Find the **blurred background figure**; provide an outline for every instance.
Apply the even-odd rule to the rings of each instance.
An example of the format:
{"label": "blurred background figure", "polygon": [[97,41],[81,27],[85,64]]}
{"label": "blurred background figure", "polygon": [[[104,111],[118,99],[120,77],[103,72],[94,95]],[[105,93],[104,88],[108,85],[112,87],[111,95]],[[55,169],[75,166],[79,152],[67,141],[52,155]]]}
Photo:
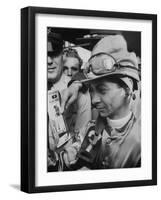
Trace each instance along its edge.
{"label": "blurred background figure", "polygon": [[63,55],[63,70],[64,74],[65,74],[69,77],[71,78],[73,76],[77,73],[81,71],[81,67],[83,62],[78,53],[76,49],[70,48],[68,48],[64,50]]}

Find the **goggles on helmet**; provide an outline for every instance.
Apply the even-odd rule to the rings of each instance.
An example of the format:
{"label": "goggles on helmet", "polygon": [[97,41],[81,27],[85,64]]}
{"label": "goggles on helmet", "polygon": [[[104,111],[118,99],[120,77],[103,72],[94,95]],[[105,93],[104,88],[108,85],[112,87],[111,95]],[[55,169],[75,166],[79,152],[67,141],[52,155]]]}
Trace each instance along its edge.
{"label": "goggles on helmet", "polygon": [[87,76],[91,74],[92,74],[96,76],[107,74],[113,72],[114,72],[118,69],[127,67],[125,68],[128,68],[133,69],[137,71],[138,71],[137,68],[134,67],[130,65],[123,66],[118,63],[112,55],[102,52],[97,54],[96,54],[90,57],[90,59],[88,61],[88,69]]}

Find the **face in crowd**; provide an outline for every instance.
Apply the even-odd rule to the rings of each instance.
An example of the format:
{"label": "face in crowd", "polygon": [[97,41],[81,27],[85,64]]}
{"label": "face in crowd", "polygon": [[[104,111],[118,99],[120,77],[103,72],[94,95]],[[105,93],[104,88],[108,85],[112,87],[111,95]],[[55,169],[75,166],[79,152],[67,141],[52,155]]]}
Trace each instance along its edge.
{"label": "face in crowd", "polygon": [[69,77],[71,78],[72,77],[78,72],[79,72],[82,64],[82,61],[78,54],[78,52],[74,49],[69,49],[65,51],[64,50],[63,65],[63,70],[64,74],[65,74]]}
{"label": "face in crowd", "polygon": [[129,98],[127,98],[126,88],[122,87],[116,82],[107,78],[103,78],[105,79],[99,79],[92,82],[91,83],[90,92],[92,100],[92,103],[102,117],[108,117],[112,119],[120,119],[118,118],[123,115],[121,114],[126,111],[127,108],[128,110]]}
{"label": "face in crowd", "polygon": [[62,74],[63,67],[62,64],[63,66],[62,54],[58,54],[60,55],[48,55],[47,61],[48,63],[48,80],[54,83],[58,81],[60,78]]}
{"label": "face in crowd", "polygon": [[64,62],[63,70],[66,75],[70,77],[71,77],[77,73],[78,71],[79,73],[79,62],[77,58],[71,57],[67,57]]}

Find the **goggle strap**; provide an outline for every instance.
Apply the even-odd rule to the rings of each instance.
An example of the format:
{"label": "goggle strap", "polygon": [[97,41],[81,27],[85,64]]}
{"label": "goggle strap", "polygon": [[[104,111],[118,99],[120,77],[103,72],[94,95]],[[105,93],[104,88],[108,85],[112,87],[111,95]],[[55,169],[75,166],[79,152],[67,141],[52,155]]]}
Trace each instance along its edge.
{"label": "goggle strap", "polygon": [[138,71],[138,69],[132,66],[128,65],[121,65],[118,63],[119,68],[128,68]]}

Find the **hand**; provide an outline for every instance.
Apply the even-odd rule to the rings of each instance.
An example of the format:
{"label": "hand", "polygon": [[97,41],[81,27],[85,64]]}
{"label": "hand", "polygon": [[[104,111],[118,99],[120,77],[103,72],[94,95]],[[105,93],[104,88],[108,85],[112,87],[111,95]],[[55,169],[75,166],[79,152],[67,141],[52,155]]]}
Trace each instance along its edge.
{"label": "hand", "polygon": [[82,86],[82,83],[78,82],[80,81],[76,81],[72,83],[69,88],[65,89],[62,94],[61,107],[61,113],[63,113],[65,109],[67,109],[73,102],[77,100],[79,92],[79,90]]}
{"label": "hand", "polygon": [[76,142],[74,143],[70,146],[66,148],[65,149],[64,157],[64,161],[67,167],[69,167],[71,165],[76,163],[77,161],[77,153],[79,152],[81,145],[81,143],[80,142]]}

